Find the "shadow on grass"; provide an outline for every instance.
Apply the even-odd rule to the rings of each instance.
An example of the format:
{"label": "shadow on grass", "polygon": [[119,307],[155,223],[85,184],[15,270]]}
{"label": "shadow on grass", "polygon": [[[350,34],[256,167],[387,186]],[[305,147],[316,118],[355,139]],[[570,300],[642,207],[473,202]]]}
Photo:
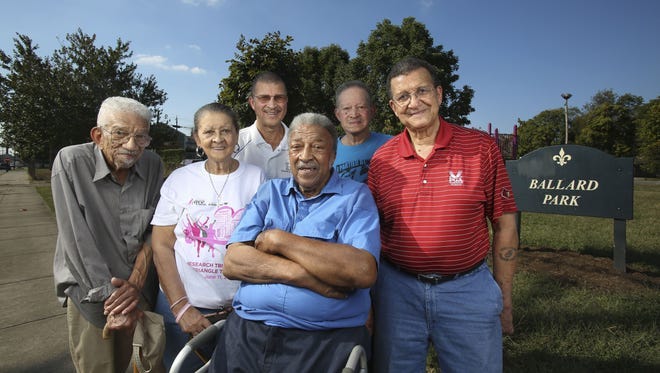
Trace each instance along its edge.
{"label": "shadow on grass", "polygon": [[564,356],[543,351],[532,351],[522,354],[518,354],[515,356],[504,356],[504,372],[509,373],[526,373],[531,372],[546,373],[554,373],[558,372],[567,373],[598,372],[602,373],[635,372],[643,373],[648,372],[656,372],[660,371],[660,365],[654,364],[646,364],[629,358],[625,358],[613,360],[604,360],[593,358],[569,356]]}
{"label": "shadow on grass", "polygon": [[[642,252],[628,248],[626,251],[626,268],[627,272],[638,272],[651,277],[660,277],[660,252]],[[613,249],[610,248],[594,247],[587,246],[580,251],[580,253],[596,257],[613,258]]]}
{"label": "shadow on grass", "polygon": [[[626,253],[626,274],[638,273],[655,278],[660,278],[660,252],[642,252],[635,250],[628,249]],[[590,246],[585,246],[579,250],[561,249],[546,247],[521,247],[521,250],[552,253],[563,252],[574,252],[585,255],[613,260],[613,248],[606,248]]]}
{"label": "shadow on grass", "polygon": [[657,311],[659,304],[656,291],[650,288],[638,292],[612,291],[605,289],[589,289],[584,287],[579,278],[560,278],[544,273],[521,272],[514,291],[514,316],[515,334],[504,338],[505,372],[656,372],[660,371],[660,345],[658,335],[658,318]]}

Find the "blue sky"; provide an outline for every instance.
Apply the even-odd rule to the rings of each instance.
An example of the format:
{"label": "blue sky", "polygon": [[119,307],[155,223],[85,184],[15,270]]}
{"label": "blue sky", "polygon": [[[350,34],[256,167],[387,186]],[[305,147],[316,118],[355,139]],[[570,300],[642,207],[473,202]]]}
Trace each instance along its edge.
{"label": "blue sky", "polygon": [[133,59],[142,75],[154,75],[169,97],[164,106],[165,113],[172,119],[178,117],[180,125],[190,126],[195,109],[217,98],[219,81],[227,76],[228,60],[233,58],[240,35],[260,39],[268,32],[279,31],[294,38],[292,49],[300,50],[307,46],[323,47],[335,42],[354,57],[360,41],[366,41],[378,22],[388,19],[399,26],[403,18],[411,16],[426,25],[436,44],[452,51],[459,57],[459,86],[469,85],[476,91],[472,104],[476,111],[469,116],[473,127],[486,129],[489,122],[502,133],[510,133],[518,118],[527,120],[544,110],[564,107],[561,92],[573,93],[569,106],[583,107],[598,90],[610,89],[619,94],[630,93],[641,96],[647,101],[660,95],[660,1],[652,0],[451,0],[344,0],[322,1],[287,0],[61,0],[57,1],[15,0],[0,4],[0,49],[11,54],[16,33],[28,35],[39,48],[40,56],[50,56],[67,34],[81,28],[85,34],[97,34],[97,45],[112,46],[118,38],[131,43]]}

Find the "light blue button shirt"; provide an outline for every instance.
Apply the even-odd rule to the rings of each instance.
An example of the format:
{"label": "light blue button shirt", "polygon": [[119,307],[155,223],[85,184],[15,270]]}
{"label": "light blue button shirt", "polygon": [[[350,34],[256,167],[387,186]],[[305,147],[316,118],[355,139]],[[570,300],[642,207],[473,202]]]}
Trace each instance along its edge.
{"label": "light blue button shirt", "polygon": [[[365,184],[338,177],[334,171],[328,182],[319,195],[306,199],[298,190],[292,178],[271,180],[262,185],[252,201],[248,206],[239,224],[234,231],[229,243],[254,241],[260,232],[271,229],[280,229],[297,235],[335,243],[345,244],[370,252],[378,262],[380,250],[380,233],[378,211],[370,191]],[[246,319],[260,321],[272,326],[310,330],[319,330],[360,326],[365,324],[371,304],[368,289],[357,289],[346,300],[328,298],[310,290],[284,284],[254,284],[243,281],[232,303],[238,315]]]}

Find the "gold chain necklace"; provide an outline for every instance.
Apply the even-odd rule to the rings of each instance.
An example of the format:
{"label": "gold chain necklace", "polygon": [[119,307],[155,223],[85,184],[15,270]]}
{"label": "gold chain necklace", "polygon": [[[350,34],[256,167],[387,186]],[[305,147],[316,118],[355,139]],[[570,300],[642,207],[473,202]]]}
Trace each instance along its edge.
{"label": "gold chain necklace", "polygon": [[207,172],[209,179],[211,185],[217,197],[217,201],[219,205],[221,201],[221,196],[223,192],[228,181],[229,175],[230,177],[231,172],[228,173],[223,184],[221,189],[220,192],[218,192],[213,182],[211,174],[205,167],[205,169]]}

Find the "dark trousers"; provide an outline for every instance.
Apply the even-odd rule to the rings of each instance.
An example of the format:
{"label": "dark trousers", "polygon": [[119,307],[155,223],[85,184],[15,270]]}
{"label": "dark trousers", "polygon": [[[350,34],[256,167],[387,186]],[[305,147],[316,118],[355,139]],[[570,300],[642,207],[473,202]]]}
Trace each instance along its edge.
{"label": "dark trousers", "polygon": [[253,373],[278,372],[341,372],[347,361],[351,351],[355,345],[361,344],[370,355],[370,336],[365,326],[319,331],[311,331],[296,329],[290,329],[268,326],[262,323],[243,319],[233,312],[226,321],[218,338],[210,369],[211,373],[240,372]]}

